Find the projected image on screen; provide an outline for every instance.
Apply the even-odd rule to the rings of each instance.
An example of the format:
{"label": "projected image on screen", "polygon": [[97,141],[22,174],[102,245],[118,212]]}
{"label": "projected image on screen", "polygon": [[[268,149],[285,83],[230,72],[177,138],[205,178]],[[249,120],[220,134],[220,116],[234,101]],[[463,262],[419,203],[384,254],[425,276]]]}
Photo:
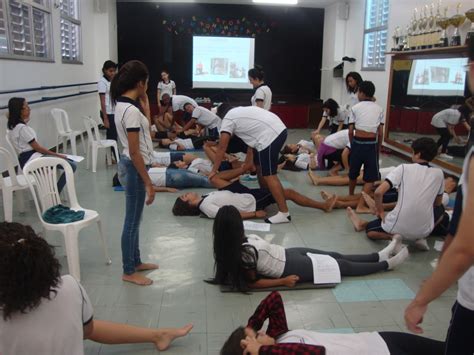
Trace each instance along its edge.
{"label": "projected image on screen", "polygon": [[250,89],[252,87],[248,80],[247,75],[248,70],[254,66],[254,50],[255,40],[252,38],[235,38],[223,37],[193,36],[193,88],[221,88]]}
{"label": "projected image on screen", "polygon": [[435,96],[464,96],[466,76],[465,66],[467,63],[467,58],[448,58],[446,59],[430,59],[414,60],[410,72],[407,94],[410,95]]}

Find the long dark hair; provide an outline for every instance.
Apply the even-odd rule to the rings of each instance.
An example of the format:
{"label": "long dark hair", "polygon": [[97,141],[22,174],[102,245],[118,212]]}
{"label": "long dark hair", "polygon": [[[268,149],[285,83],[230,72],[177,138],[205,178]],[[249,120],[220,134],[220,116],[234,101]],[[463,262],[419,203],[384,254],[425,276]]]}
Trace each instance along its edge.
{"label": "long dark hair", "polygon": [[339,106],[337,102],[334,99],[330,98],[324,102],[322,107],[323,109],[325,108],[329,109],[329,117],[334,117],[337,115]]}
{"label": "long dark hair", "polygon": [[120,96],[127,91],[135,88],[139,82],[146,82],[149,76],[149,72],[145,64],[137,60],[133,60],[126,63],[120,68],[118,72],[114,77],[111,83],[110,91],[111,99],[115,103]]}
{"label": "long dark hair", "polygon": [[168,78],[169,82],[171,82],[170,73],[167,69],[163,69],[162,71],[161,69],[160,76],[160,81],[158,82],[162,82],[164,83],[163,79],[161,77],[161,73],[163,73],[163,72],[167,74],[168,74]]}
{"label": "long dark hair", "polygon": [[60,283],[60,264],[54,254],[54,249],[42,238],[36,235],[32,228],[18,223],[1,222],[0,227],[0,307],[4,320],[7,320],[17,313],[27,313],[40,305],[43,298],[50,299],[52,294]]}
{"label": "long dark hair", "polygon": [[254,258],[249,249],[254,247],[241,245],[247,241],[245,236],[242,218],[236,207],[228,205],[220,208],[215,218],[213,229],[214,240],[213,245],[215,264],[215,273],[214,282],[222,285],[229,284],[234,288],[240,291],[244,292],[248,289],[245,274],[245,270],[251,269],[255,268],[256,260],[248,263],[242,260],[251,260]]}
{"label": "long dark hair", "polygon": [[25,98],[15,97],[14,97],[9,100],[8,105],[8,111],[7,118],[8,116],[8,121],[7,125],[10,130],[14,129],[19,123],[24,123],[21,114],[22,109],[25,102]]}
{"label": "long dark hair", "polygon": [[[356,93],[358,89],[359,86],[363,80],[361,76],[358,72],[349,72],[346,76],[345,80],[346,84],[346,88],[349,93]],[[355,80],[356,82],[356,86],[353,88],[350,87],[348,83],[348,79],[351,78]]]}
{"label": "long dark hair", "polygon": [[264,74],[263,67],[259,65],[255,64],[253,68],[248,71],[248,76],[253,79],[256,80],[256,79],[262,81],[264,80]]}

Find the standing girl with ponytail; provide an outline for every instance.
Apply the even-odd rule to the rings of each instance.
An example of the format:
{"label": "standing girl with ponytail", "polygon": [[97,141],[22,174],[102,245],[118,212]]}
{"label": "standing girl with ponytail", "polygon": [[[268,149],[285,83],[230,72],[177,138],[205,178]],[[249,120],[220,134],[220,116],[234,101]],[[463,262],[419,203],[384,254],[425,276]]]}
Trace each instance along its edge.
{"label": "standing girl with ponytail", "polygon": [[148,171],[152,164],[153,150],[152,140],[150,134],[150,109],[147,95],[148,81],[148,69],[142,62],[133,60],[123,65],[112,81],[110,92],[112,99],[115,104],[115,120],[118,136],[123,147],[123,154],[118,166],[119,181],[125,187],[126,201],[126,209],[125,218],[121,240],[123,269],[122,280],[144,286],[152,284],[152,280],[140,274],[140,272],[159,268],[156,264],[143,263],[140,258],[139,241],[139,230],[144,204],[150,205],[154,201],[155,192]]}
{"label": "standing girl with ponytail", "polygon": [[271,107],[272,99],[272,92],[270,88],[265,84],[264,79],[264,74],[263,69],[260,65],[255,65],[255,67],[249,70],[248,73],[249,80],[255,90],[255,93],[251,99],[252,106],[257,106],[269,111]]}

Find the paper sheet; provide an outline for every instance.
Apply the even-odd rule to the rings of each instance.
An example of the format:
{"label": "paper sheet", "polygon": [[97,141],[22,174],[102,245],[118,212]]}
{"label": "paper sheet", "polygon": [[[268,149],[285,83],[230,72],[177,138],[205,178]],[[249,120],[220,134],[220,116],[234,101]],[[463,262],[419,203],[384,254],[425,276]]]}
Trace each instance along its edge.
{"label": "paper sheet", "polygon": [[247,230],[260,231],[265,232],[269,232],[270,230],[270,224],[266,223],[258,223],[250,221],[244,221],[244,229]]}
{"label": "paper sheet", "polygon": [[435,250],[440,251],[441,251],[444,245],[444,242],[442,241],[435,241],[434,248]]}
{"label": "paper sheet", "polygon": [[307,255],[311,260],[313,264],[314,284],[320,284],[341,283],[341,276],[339,267],[335,259],[330,256],[317,254],[307,253]]}
{"label": "paper sheet", "polygon": [[75,155],[66,155],[67,158],[75,162],[80,162],[84,160],[84,157]]}

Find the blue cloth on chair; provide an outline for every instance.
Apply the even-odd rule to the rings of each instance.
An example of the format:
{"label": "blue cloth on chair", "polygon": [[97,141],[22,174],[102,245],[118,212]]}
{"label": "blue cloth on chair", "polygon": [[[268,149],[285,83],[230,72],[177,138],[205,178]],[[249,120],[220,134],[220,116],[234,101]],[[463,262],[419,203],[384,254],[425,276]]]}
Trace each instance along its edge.
{"label": "blue cloth on chair", "polygon": [[59,224],[76,222],[84,219],[85,211],[75,211],[70,209],[70,208],[60,204],[47,209],[43,214],[43,218],[45,222],[52,224]]}

